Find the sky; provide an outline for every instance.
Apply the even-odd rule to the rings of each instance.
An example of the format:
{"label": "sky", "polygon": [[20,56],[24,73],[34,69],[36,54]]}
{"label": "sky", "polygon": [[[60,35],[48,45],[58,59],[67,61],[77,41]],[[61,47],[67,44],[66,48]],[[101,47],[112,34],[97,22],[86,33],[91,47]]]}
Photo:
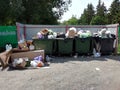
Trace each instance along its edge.
{"label": "sky", "polygon": [[[77,17],[78,19],[80,16],[83,12],[86,7],[87,9],[87,5],[90,3],[92,3],[92,4],[94,7],[95,10],[97,5],[98,5],[98,1],[100,0],[72,0],[72,4],[70,8],[69,6],[69,10],[66,12],[65,12],[60,21],[60,22],[64,22],[62,21],[70,19],[73,15]],[[102,3],[103,1],[105,5],[107,9],[108,9],[113,1],[114,0],[101,0]]]}

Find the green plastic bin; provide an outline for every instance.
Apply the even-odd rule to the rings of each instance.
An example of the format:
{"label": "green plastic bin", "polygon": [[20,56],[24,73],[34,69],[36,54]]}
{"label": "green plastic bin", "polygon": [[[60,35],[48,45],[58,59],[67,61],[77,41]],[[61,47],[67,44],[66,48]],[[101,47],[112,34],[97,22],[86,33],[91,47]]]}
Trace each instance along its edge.
{"label": "green plastic bin", "polygon": [[47,54],[51,55],[55,53],[56,49],[56,44],[55,39],[33,39],[33,43],[35,47],[36,50],[45,50],[45,54]]}
{"label": "green plastic bin", "polygon": [[[4,46],[8,43],[9,43],[13,46],[11,47],[17,47],[18,46],[17,35],[17,31],[16,33],[17,29],[16,31],[16,26],[0,26],[0,48],[4,48],[6,47]],[[0,50],[1,50],[2,49],[0,49]]]}
{"label": "green plastic bin", "polygon": [[86,37],[88,38],[75,38],[75,53],[82,54],[88,54],[92,53],[92,38],[90,37]]}
{"label": "green plastic bin", "polygon": [[101,43],[101,51],[100,49],[101,54],[112,54],[113,53],[113,49],[114,39],[112,38],[102,38],[100,39]]}
{"label": "green plastic bin", "polygon": [[64,55],[71,54],[69,55],[73,54],[73,40],[75,39],[71,38],[65,38],[67,39],[62,38],[58,38],[57,41],[58,51],[57,49],[58,54],[63,55]]}

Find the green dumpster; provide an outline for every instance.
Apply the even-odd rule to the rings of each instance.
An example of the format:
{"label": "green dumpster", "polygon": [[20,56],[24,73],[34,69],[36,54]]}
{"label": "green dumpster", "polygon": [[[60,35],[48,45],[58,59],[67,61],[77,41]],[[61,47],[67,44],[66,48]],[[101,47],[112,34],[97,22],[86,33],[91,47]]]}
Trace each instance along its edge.
{"label": "green dumpster", "polygon": [[58,38],[57,41],[57,47],[58,45],[57,50],[58,54],[62,55],[66,55],[69,54],[69,55],[73,54],[73,40],[75,39],[71,38],[64,38],[66,39],[62,38]]}
{"label": "green dumpster", "polygon": [[55,53],[56,49],[56,44],[55,39],[33,39],[33,43],[35,47],[36,50],[45,50],[45,54],[53,55]]}
{"label": "green dumpster", "polygon": [[112,54],[113,52],[113,50],[114,38],[102,38],[100,39],[101,45],[101,51],[100,49],[101,54]]}
{"label": "green dumpster", "polygon": [[5,46],[7,43],[12,45],[12,47],[17,47],[18,43],[17,38],[16,26],[0,26],[0,50],[3,50],[3,47],[5,50]]}
{"label": "green dumpster", "polygon": [[74,46],[75,50],[75,53],[82,54],[88,54],[92,53],[92,38],[91,37],[87,37],[85,38],[75,38],[75,48]]}
{"label": "green dumpster", "polygon": [[[97,37],[93,37],[94,44],[94,48],[97,48],[97,43],[99,46],[101,55],[102,54],[112,54],[114,50],[113,46],[115,38],[107,38]],[[97,51],[98,51],[98,50],[97,49]]]}

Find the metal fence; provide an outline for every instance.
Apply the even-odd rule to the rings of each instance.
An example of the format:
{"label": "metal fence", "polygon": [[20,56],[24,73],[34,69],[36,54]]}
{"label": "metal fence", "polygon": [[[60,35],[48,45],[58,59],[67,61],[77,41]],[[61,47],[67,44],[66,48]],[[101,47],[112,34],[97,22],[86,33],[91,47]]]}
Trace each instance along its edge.
{"label": "metal fence", "polygon": [[20,39],[23,34],[26,40],[31,40],[33,36],[35,36],[37,33],[38,32],[44,28],[46,28],[50,29],[55,32],[61,32],[66,33],[69,28],[71,27],[75,27],[77,30],[78,31],[82,29],[83,30],[89,30],[93,33],[94,31],[94,33],[98,31],[99,30],[103,29],[101,28],[106,28],[111,31],[111,33],[116,35],[118,38],[118,24],[106,25],[30,25],[26,24],[16,23],[17,29],[18,40],[20,40]]}

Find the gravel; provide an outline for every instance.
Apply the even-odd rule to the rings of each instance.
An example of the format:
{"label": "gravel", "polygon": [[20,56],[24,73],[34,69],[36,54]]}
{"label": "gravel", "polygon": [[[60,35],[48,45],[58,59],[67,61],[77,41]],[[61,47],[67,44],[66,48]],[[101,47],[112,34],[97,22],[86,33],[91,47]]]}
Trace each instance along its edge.
{"label": "gravel", "polygon": [[104,56],[97,58],[82,56],[77,57],[79,58],[69,57],[53,57],[53,59],[51,62],[50,66],[46,67],[42,67],[38,69],[34,69],[16,70],[10,70],[8,67],[6,70],[2,71],[0,71],[0,90],[42,90],[120,90],[120,56]]}

